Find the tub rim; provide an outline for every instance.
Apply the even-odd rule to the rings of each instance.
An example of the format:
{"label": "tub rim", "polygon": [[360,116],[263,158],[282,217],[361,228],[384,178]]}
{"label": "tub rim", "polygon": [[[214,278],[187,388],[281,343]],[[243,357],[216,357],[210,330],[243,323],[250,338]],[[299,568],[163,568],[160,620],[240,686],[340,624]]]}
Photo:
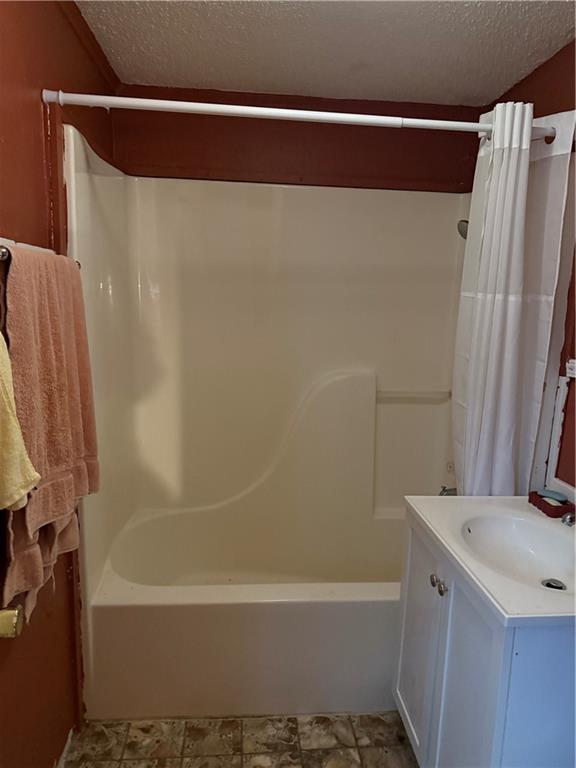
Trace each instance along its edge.
{"label": "tub rim", "polygon": [[234,605],[259,603],[362,602],[400,601],[401,581],[369,582],[315,582],[199,585],[145,585],[129,581],[115,571],[108,556],[102,578],[91,602],[91,607],[132,605],[167,606],[202,604],[207,605]]}

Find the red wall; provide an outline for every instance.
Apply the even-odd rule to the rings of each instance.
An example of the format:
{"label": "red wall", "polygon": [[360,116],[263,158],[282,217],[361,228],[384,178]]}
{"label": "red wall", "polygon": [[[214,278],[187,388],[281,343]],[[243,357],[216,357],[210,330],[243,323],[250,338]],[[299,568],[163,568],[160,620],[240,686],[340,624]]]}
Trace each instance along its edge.
{"label": "red wall", "polygon": [[[115,164],[135,175],[278,183],[461,192],[471,189],[478,144],[476,134],[390,129],[231,118],[113,110]],[[136,86],[120,86],[120,95],[330,111],[367,113],[471,121],[478,121],[479,109],[470,107],[451,107],[423,104],[327,99],[199,90],[170,89]]]}
{"label": "red wall", "polygon": [[501,96],[497,101],[522,101],[534,103],[534,113],[536,117],[575,109],[575,43],[572,41],[530,74]]}
{"label": "red wall", "polygon": [[[0,130],[0,170],[2,181],[2,193],[0,197],[0,233],[11,238],[46,246],[53,242],[55,226],[51,216],[60,212],[50,211],[55,199],[51,184],[56,169],[52,165],[51,148],[47,143],[47,111],[41,104],[40,95],[42,88],[101,93],[112,93],[118,83],[102,56],[99,60],[78,37],[68,16],[76,10],[76,5],[51,2],[1,2],[0,7],[0,47],[2,63],[0,69],[0,95],[4,106]],[[67,119],[77,125],[101,155],[112,157],[112,133],[110,120],[104,110],[77,109],[67,109]],[[54,107],[51,111],[51,128],[53,136],[58,127],[60,109]]]}
{"label": "red wall", "polygon": [[[64,201],[62,186],[60,109],[51,109],[50,122],[40,100],[40,92],[43,87],[101,93],[114,92],[117,81],[89,34],[79,39],[74,29],[78,12],[75,5],[50,2],[0,2],[0,95],[3,106],[0,122],[0,235],[42,246],[63,247]],[[30,624],[17,640],[0,640],[0,767],[5,768],[51,768],[61,753],[69,731],[78,720],[81,712],[77,618],[76,557],[69,555],[60,559],[55,569],[56,593],[48,586],[42,591]],[[104,111],[76,110],[67,114],[102,155],[112,157],[112,132],[110,120]]]}

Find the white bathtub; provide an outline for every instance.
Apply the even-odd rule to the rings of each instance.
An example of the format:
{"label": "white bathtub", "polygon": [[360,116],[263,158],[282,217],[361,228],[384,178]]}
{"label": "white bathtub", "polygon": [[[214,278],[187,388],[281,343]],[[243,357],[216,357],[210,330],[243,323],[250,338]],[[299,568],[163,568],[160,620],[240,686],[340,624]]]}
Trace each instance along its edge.
{"label": "white bathtub", "polygon": [[210,513],[156,510],[135,514],[116,540],[91,606],[91,652],[87,664],[87,705],[90,718],[144,718],[149,717],[327,712],[368,712],[394,708],[392,693],[399,628],[399,582],[404,526],[403,520],[374,520],[347,530],[306,530],[306,520],[283,525],[273,516],[239,515],[228,509]]}

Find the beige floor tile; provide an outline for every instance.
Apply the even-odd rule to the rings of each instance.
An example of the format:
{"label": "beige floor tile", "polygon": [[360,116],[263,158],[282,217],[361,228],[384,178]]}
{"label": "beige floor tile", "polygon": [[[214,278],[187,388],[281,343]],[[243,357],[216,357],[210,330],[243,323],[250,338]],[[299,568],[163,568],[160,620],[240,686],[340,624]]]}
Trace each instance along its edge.
{"label": "beige floor tile", "polygon": [[182,768],[241,768],[242,764],[242,757],[239,755],[225,755],[223,756],[201,756],[184,758],[182,765]]}
{"label": "beige floor tile", "polygon": [[402,722],[397,712],[392,711],[379,714],[355,715],[351,717],[352,723],[357,740],[358,746],[362,747],[375,746],[392,746],[406,744],[408,741]]}
{"label": "beige floor tile", "polygon": [[302,752],[302,768],[360,768],[361,764],[357,749],[343,749],[325,750],[321,749]]}
{"label": "beige floor tile", "polygon": [[301,768],[300,754],[297,750],[292,752],[277,752],[273,753],[244,755],[243,760],[243,768]]}
{"label": "beige floor tile", "polygon": [[293,750],[298,748],[298,727],[296,718],[284,717],[268,717],[266,718],[248,718],[243,720],[243,752],[248,753],[258,753]]}
{"label": "beige floor tile", "polygon": [[360,752],[364,768],[418,768],[416,760],[410,747],[403,746],[397,747],[374,747],[360,748]]}
{"label": "beige floor tile", "polygon": [[242,744],[241,733],[241,719],[195,719],[187,721],[184,751],[184,756],[201,755],[222,755],[240,753]]}
{"label": "beige floor tile", "polygon": [[89,723],[78,733],[74,735],[67,756],[67,762],[73,763],[75,761],[79,763],[94,761],[118,760],[121,756],[128,727],[128,722],[98,722],[94,721]]}
{"label": "beige floor tile", "polygon": [[319,715],[315,716],[298,716],[298,726],[300,743],[302,750],[313,749],[330,749],[342,747],[355,747],[356,743],[350,720],[347,716],[331,715]]}
{"label": "beige floor tile", "polygon": [[124,760],[143,758],[153,758],[176,757],[181,755],[183,746],[185,725],[184,720],[147,720],[143,721],[135,721],[130,724],[123,756]]}

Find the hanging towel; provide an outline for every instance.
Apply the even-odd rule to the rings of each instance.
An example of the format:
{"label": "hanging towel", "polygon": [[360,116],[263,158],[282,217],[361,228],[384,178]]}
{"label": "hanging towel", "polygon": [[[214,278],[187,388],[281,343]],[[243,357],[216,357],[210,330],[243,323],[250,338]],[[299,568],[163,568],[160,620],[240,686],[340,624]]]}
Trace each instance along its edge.
{"label": "hanging towel", "polygon": [[52,576],[53,567],[59,554],[76,549],[79,541],[76,507],[81,497],[98,489],[98,465],[91,376],[82,292],[78,265],[70,258],[14,245],[7,283],[7,330],[10,346],[16,410],[29,456],[42,478],[36,491],[32,493],[25,509],[8,514],[8,565],[3,591],[3,601],[5,605],[17,594],[26,593],[25,609],[28,616],[33,609],[38,591]]}
{"label": "hanging towel", "polygon": [[8,351],[4,336],[0,332],[0,509],[8,509],[15,510],[20,509],[26,505],[28,493],[38,484],[40,476],[34,468],[27,453],[16,411],[14,399],[11,365]]}

